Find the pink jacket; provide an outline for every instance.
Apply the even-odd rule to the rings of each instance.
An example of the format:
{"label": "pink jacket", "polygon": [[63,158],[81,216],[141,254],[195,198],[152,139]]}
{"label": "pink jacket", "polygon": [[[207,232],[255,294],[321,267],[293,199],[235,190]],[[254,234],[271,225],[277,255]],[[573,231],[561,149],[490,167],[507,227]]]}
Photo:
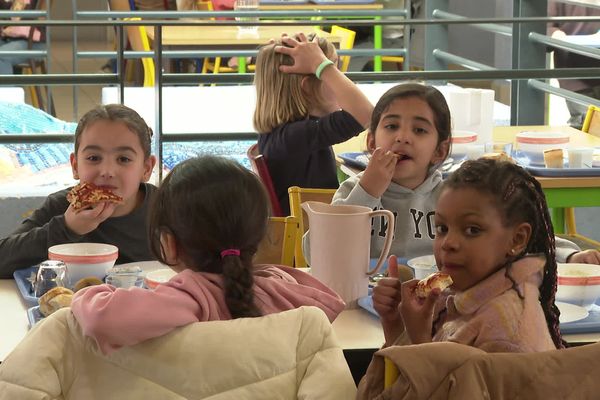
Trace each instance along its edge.
{"label": "pink jacket", "polygon": [[510,266],[496,272],[481,282],[465,291],[445,296],[438,300],[434,316],[439,316],[434,328],[433,342],[448,341],[474,346],[487,352],[535,352],[555,349],[539,299],[539,287],[542,281],[545,258],[530,256],[517,261]]}
{"label": "pink jacket", "polygon": [[[103,353],[107,354],[123,346],[131,346],[151,338],[162,336],[178,327],[201,321],[230,320],[231,316],[225,302],[222,275],[184,270],[178,274],[165,284],[158,286],[154,291],[139,288],[119,289],[109,285],[93,286],[80,291],[74,297],[71,307],[73,313],[80,324],[84,334],[95,339]],[[331,322],[344,309],[344,303],[336,293],[310,275],[296,269],[282,266],[259,266],[255,271],[254,283],[256,304],[265,315],[291,309],[306,305],[316,306],[323,310]]]}

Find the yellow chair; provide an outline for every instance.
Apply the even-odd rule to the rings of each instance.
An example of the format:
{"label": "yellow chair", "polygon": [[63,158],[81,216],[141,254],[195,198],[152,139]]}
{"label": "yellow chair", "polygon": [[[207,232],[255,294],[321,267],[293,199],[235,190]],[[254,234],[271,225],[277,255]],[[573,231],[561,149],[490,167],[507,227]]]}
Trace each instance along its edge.
{"label": "yellow chair", "polygon": [[384,389],[391,387],[398,377],[399,373],[397,366],[389,359],[386,356],[384,359]]}
{"label": "yellow chair", "polygon": [[261,242],[254,258],[254,263],[259,264],[279,264],[294,267],[294,256],[295,244],[298,228],[298,219],[289,215],[288,217],[270,217],[269,224],[265,238]]}
{"label": "yellow chair", "polygon": [[335,189],[327,189],[301,188],[297,186],[291,186],[288,190],[291,214],[298,219],[299,228],[296,236],[295,245],[295,267],[307,267],[307,263],[302,252],[302,238],[308,229],[308,218],[301,208],[301,203],[308,201],[317,201],[326,203],[330,203],[336,191]]}
{"label": "yellow chair", "polygon": [[[147,35],[146,28],[142,25],[137,26],[126,26],[127,34],[132,50],[137,51],[150,51],[151,49],[150,43]],[[143,86],[146,87],[153,87],[155,82],[155,65],[153,59],[149,57],[145,57],[141,59],[144,73]],[[133,18],[125,18],[125,20],[132,21],[141,21],[141,18],[137,17]]]}
{"label": "yellow chair", "polygon": [[[333,25],[331,29],[331,33],[332,35],[340,38],[340,50],[347,50],[352,49],[354,44],[356,33],[355,31],[335,25]],[[349,67],[350,59],[349,54],[344,56],[340,56],[339,70],[343,72],[347,72]]]}
{"label": "yellow chair", "polygon": [[590,105],[588,108],[585,119],[583,124],[582,131],[598,137],[600,137],[600,108],[593,105]]}
{"label": "yellow chair", "polygon": [[[564,210],[565,216],[566,233],[567,235],[583,241],[595,248],[600,249],[600,242],[584,236],[577,233],[575,213],[575,209],[571,207]],[[583,132],[600,137],[600,108],[592,105],[590,105],[586,114],[582,129]]]}
{"label": "yellow chair", "polygon": [[389,62],[396,63],[398,67],[398,70],[402,70],[402,68],[404,61],[404,57],[402,56],[382,56],[381,58],[382,62]]}

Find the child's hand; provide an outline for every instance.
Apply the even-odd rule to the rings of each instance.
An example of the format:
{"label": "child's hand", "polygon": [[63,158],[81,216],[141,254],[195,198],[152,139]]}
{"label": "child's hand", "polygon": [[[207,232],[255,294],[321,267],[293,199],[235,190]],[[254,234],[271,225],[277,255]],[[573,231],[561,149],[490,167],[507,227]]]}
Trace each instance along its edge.
{"label": "child's hand", "polygon": [[575,263],[596,264],[600,264],[600,251],[593,249],[588,250],[580,251],[573,254],[568,258],[568,263]]}
{"label": "child's hand", "polygon": [[434,306],[441,292],[438,288],[433,289],[427,298],[423,299],[416,296],[415,290],[416,286],[419,281],[417,278],[402,284],[402,301],[400,305],[400,311],[408,334],[413,344],[426,343],[431,342],[432,338],[431,334],[433,321],[433,312]]}
{"label": "child's hand", "polygon": [[318,37],[315,37],[310,43],[302,32],[297,35],[298,40],[288,36],[282,37],[282,42],[288,46],[276,46],[274,50],[278,53],[289,55],[294,59],[294,65],[281,65],[279,70],[286,73],[309,74],[314,74],[318,66],[327,58],[321,49],[318,44]]}
{"label": "child's hand", "polygon": [[401,282],[399,278],[397,259],[396,256],[390,256],[388,263],[388,277],[379,280],[373,290],[372,298],[374,307],[380,317],[386,341],[386,345],[390,345],[404,330],[404,326],[402,320],[398,307],[401,300]]}
{"label": "child's hand", "polygon": [[84,235],[96,229],[98,225],[110,217],[114,212],[118,204],[111,202],[102,202],[95,205],[91,208],[76,210],[70,205],[65,212],[65,223],[68,229],[79,235]]}
{"label": "child's hand", "polygon": [[372,154],[366,169],[360,180],[360,184],[363,189],[372,196],[376,198],[380,198],[389,186],[392,180],[397,162],[398,158],[398,155],[390,151],[385,151],[380,148],[376,148]]}

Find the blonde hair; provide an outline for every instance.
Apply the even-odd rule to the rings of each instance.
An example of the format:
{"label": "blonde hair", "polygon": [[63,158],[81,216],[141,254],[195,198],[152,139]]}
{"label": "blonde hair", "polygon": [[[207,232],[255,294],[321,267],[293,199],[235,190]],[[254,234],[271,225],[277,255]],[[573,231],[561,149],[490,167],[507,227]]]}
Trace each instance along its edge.
{"label": "blonde hair", "polygon": [[[285,123],[305,119],[309,114],[310,107],[321,105],[323,101],[319,93],[320,82],[313,74],[305,75],[281,72],[278,68],[282,65],[293,65],[294,61],[292,57],[274,51],[275,46],[285,45],[278,39],[275,43],[262,46],[257,56],[254,83],[256,90],[256,106],[253,118],[254,127],[258,133],[269,133],[276,127]],[[317,42],[323,53],[329,57],[333,54],[334,47],[327,39],[319,37]],[[302,81],[306,77],[308,82],[304,91],[302,88]],[[311,40],[316,36],[310,33],[307,40]]]}

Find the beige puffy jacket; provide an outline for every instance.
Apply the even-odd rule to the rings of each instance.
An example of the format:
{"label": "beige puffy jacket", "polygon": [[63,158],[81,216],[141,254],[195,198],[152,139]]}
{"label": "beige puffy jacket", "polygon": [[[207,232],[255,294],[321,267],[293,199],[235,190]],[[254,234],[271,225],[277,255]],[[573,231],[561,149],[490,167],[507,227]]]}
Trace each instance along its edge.
{"label": "beige puffy jacket", "polygon": [[130,347],[123,348],[107,356],[102,355],[93,340],[82,335],[81,330],[69,309],[63,309],[38,324],[0,365],[0,399],[41,399],[141,399],[145,400],[194,399],[209,398],[213,400],[237,399],[350,399],[355,397],[356,387],[327,317],[320,309],[312,307],[301,308],[258,318],[239,319],[228,321],[199,322],[178,329],[164,336]]}

